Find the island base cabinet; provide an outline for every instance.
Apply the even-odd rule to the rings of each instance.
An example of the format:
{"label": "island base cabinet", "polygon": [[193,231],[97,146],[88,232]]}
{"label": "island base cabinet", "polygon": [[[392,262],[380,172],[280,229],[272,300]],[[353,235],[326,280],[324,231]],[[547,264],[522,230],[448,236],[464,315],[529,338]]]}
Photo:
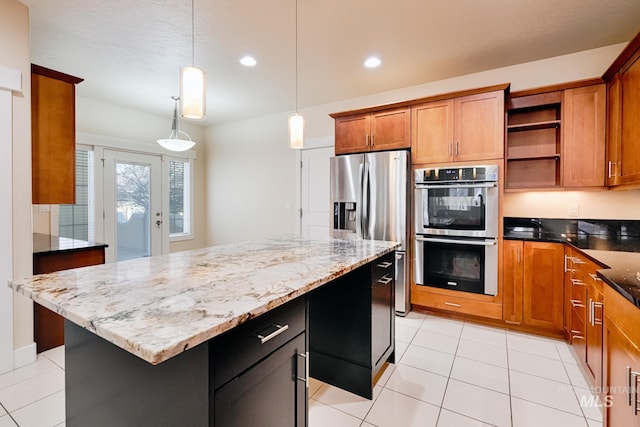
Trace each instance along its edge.
{"label": "island base cabinet", "polygon": [[264,426],[269,427],[302,427],[306,425],[307,402],[306,383],[308,379],[306,374],[305,333],[297,337],[277,350],[266,359],[249,369],[214,393],[214,425],[228,427]]}
{"label": "island base cabinet", "polygon": [[101,427],[178,426],[182,425],[199,426],[209,426],[209,346],[204,343],[158,365],[152,365],[65,319],[65,375],[66,427]]}
{"label": "island base cabinet", "polygon": [[373,397],[373,381],[387,361],[394,362],[394,338],[395,324],[394,281],[395,259],[392,253],[360,268],[309,294],[309,327],[310,375],[317,379],[369,399]]}

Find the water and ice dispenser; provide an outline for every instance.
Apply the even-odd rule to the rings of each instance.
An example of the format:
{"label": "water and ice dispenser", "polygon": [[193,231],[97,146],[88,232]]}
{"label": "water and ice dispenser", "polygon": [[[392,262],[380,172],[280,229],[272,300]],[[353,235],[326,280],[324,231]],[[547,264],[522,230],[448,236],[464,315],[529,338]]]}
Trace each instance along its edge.
{"label": "water and ice dispenser", "polygon": [[333,230],[349,230],[355,233],[357,229],[356,222],[356,202],[334,202],[333,211]]}

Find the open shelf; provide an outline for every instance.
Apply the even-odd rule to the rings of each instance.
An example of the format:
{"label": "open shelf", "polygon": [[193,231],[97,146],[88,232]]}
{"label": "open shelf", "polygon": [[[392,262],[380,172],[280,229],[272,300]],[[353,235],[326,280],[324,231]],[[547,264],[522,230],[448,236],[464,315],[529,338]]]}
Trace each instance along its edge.
{"label": "open shelf", "polygon": [[561,120],[551,120],[547,121],[540,122],[519,124],[508,125],[507,128],[508,132],[515,132],[537,130],[543,129],[560,128]]}
{"label": "open shelf", "polygon": [[562,93],[547,93],[549,94],[527,96],[515,99],[507,113],[506,161],[506,189],[549,188],[559,187],[561,183],[560,153],[561,149],[561,105]]}

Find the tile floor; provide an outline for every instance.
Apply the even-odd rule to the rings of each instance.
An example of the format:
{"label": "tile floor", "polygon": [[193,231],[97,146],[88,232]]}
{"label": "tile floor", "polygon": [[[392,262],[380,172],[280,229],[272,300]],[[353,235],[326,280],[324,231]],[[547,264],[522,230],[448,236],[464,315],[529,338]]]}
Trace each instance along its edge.
{"label": "tile floor", "polygon": [[[600,409],[587,403],[591,392],[570,347],[562,341],[550,339],[419,314],[411,312],[406,318],[396,318],[396,340],[397,364],[389,365],[375,387],[374,399],[370,401],[318,381],[311,381],[309,412],[310,427],[387,427],[435,426],[442,427],[492,426],[596,427],[602,425]],[[41,354],[36,363],[0,376],[0,427],[64,427],[64,348],[57,348]]]}

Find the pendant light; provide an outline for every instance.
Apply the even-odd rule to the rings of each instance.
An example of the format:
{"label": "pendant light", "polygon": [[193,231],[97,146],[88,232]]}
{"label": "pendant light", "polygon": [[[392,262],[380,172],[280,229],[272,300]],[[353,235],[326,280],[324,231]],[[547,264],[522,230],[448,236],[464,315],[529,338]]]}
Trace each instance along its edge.
{"label": "pendant light", "polygon": [[302,149],[304,145],[304,120],[303,116],[298,114],[298,1],[296,0],[295,9],[295,113],[289,117],[289,144],[290,148],[298,149]]}
{"label": "pendant light", "polygon": [[167,139],[158,139],[157,142],[164,148],[171,151],[185,151],[191,149],[195,144],[195,143],[186,132],[179,130],[180,123],[178,115],[178,103],[179,97],[173,95],[172,99],[175,101],[174,108],[174,112],[172,124],[172,131]]}
{"label": "pendant light", "polygon": [[192,61],[190,66],[181,67],[180,88],[181,114],[184,118],[199,120],[205,118],[206,110],[206,74],[203,68],[195,66],[195,42],[194,19],[194,0],[191,0],[191,27]]}

